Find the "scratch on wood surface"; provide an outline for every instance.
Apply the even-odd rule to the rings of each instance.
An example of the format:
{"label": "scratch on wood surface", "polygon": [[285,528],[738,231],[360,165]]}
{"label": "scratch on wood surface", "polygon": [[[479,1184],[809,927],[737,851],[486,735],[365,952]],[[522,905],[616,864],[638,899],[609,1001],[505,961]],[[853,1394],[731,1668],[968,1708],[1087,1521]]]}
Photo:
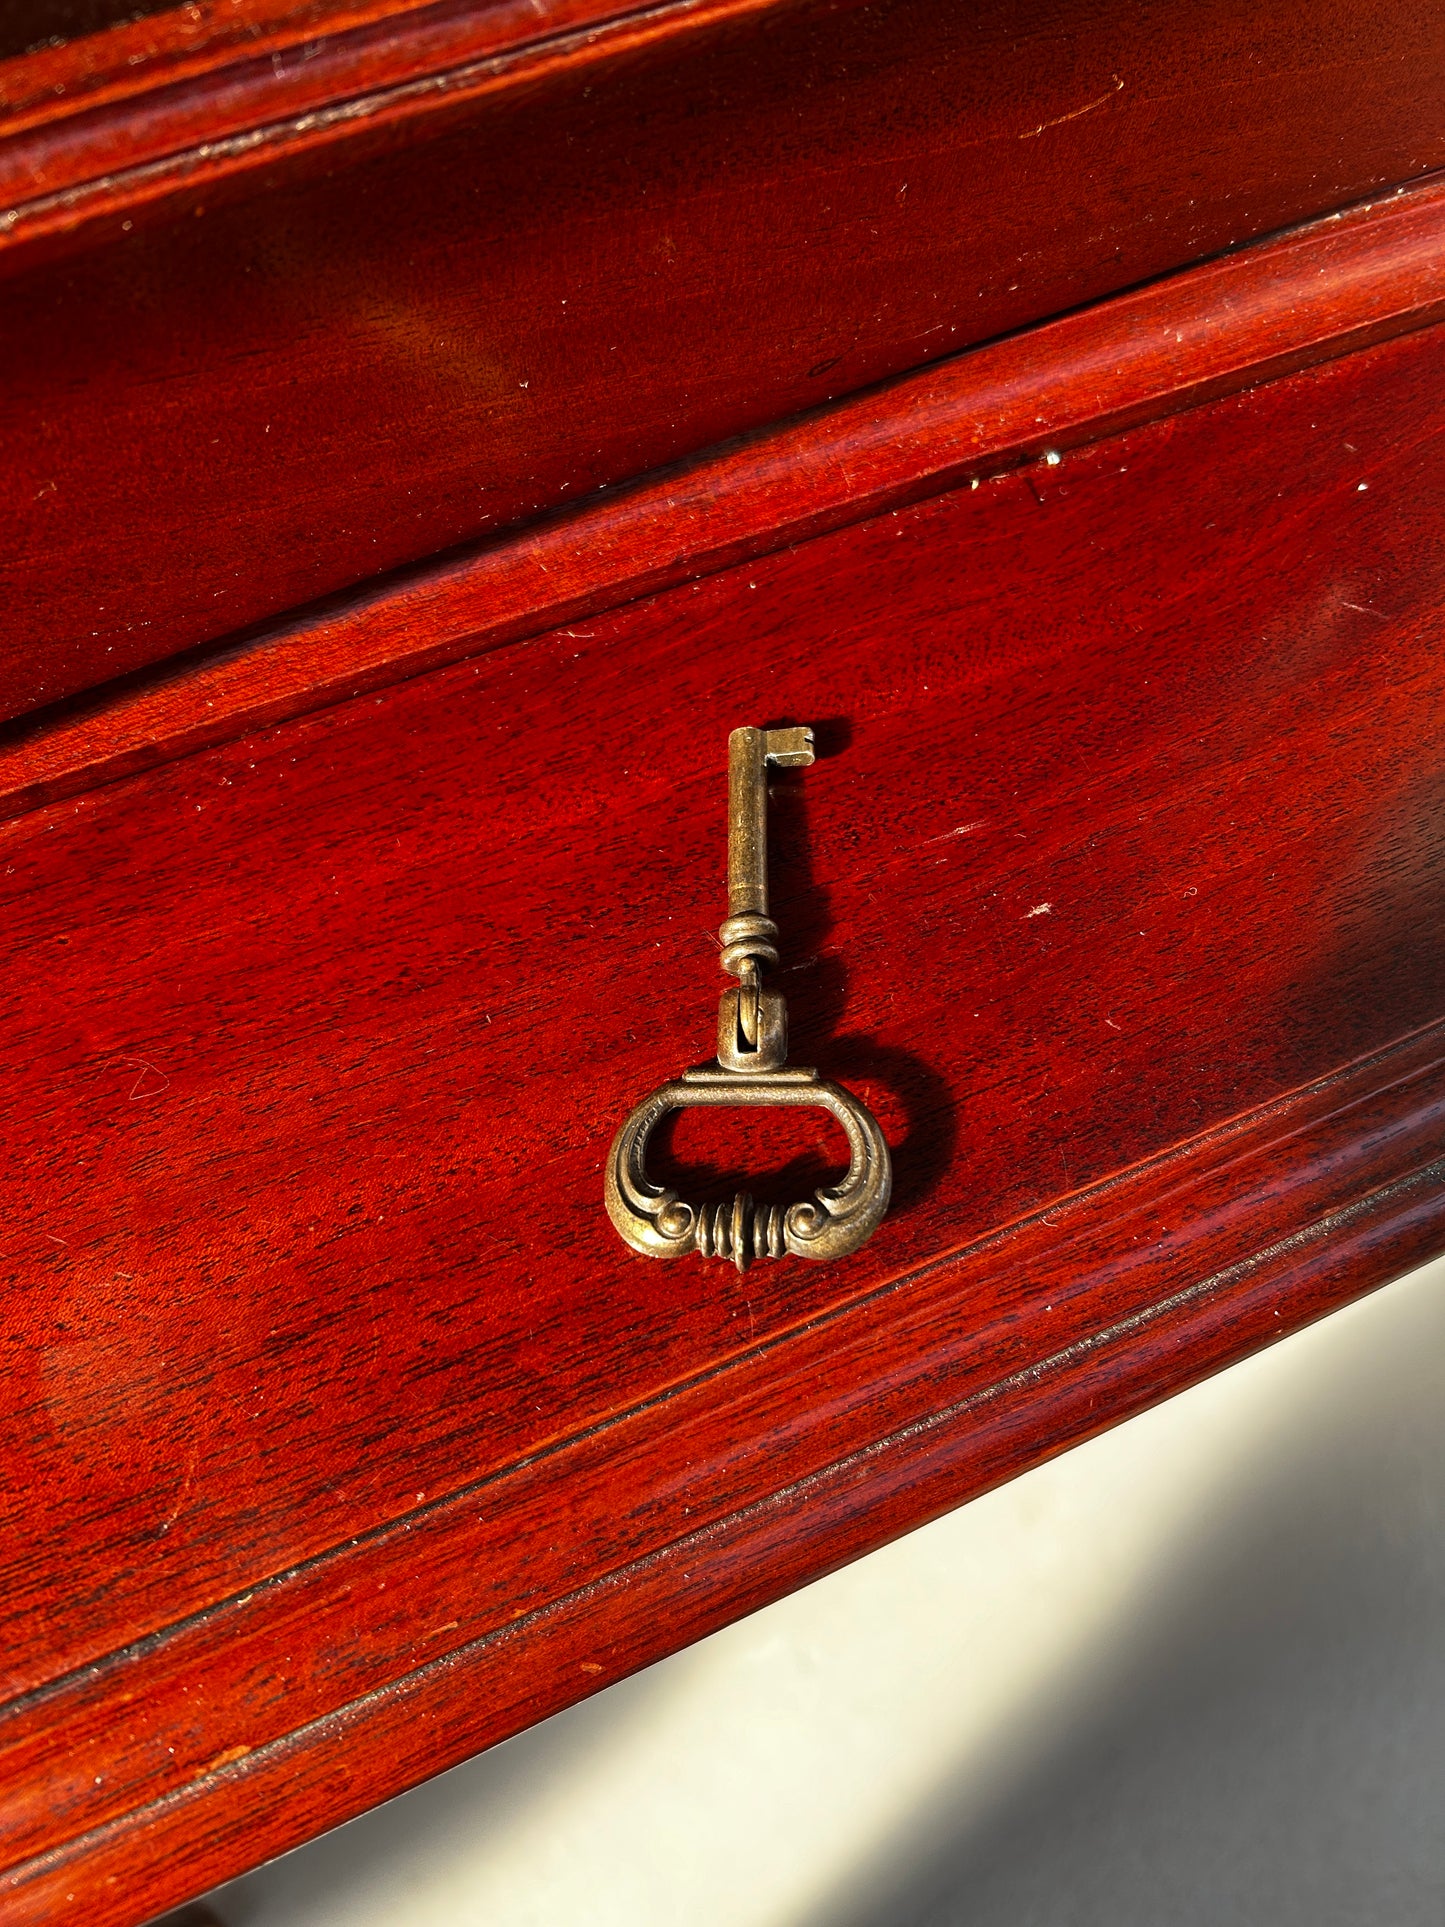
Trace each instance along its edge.
{"label": "scratch on wood surface", "polygon": [[[143,1098],[158,1096],[169,1087],[170,1079],[150,1062],[134,1056],[122,1055],[111,1061],[136,1069],[139,1073],[129,1093],[129,1101],[133,1102]],[[161,1080],[159,1086],[146,1087],[146,1079],[148,1074]]]}
{"label": "scratch on wood surface", "polygon": [[1019,139],[1033,138],[1049,129],[1080,118],[1096,110],[1124,88],[1125,82],[1117,75],[1112,75],[1113,86],[1103,94],[1080,108],[1046,121],[1020,134]]}
{"label": "scratch on wood surface", "polygon": [[1390,617],[1377,610],[1341,598],[1338,606],[1358,613],[1367,614],[1381,621],[1389,621]]}
{"label": "scratch on wood surface", "polygon": [[171,1527],[179,1515],[192,1488],[199,1452],[199,1444],[192,1444],[185,1469],[175,1501],[167,1515],[157,1528],[157,1536],[163,1536]]}

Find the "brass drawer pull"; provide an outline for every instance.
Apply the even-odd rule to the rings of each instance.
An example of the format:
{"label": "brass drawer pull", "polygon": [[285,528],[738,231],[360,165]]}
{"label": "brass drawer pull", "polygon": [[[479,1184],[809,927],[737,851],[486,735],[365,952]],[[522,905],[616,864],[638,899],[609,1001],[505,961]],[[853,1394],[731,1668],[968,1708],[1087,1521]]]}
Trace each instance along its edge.
{"label": "brass drawer pull", "polygon": [[[769,911],[766,852],[766,766],[801,767],[814,762],[811,729],[734,729],[729,740],[729,916],[720,929],[723,968],[740,980],[720,998],[717,1065],[690,1071],[655,1091],[633,1110],[613,1140],[607,1163],[605,1201],[610,1218],[622,1238],[637,1252],[668,1259],[694,1251],[705,1257],[731,1258],[741,1271],[753,1258],[792,1256],[835,1260],[860,1248],[884,1217],[891,1194],[891,1162],[885,1138],[871,1112],[857,1097],[809,1068],[787,1068],[787,1012],[782,994],[761,985],[762,967],[778,962],[778,931]],[[811,1106],[831,1112],[845,1131],[851,1157],[844,1180],[786,1208],[756,1204],[746,1191],[724,1204],[694,1207],[648,1178],[644,1161],[650,1133],[670,1110],[695,1105]]]}

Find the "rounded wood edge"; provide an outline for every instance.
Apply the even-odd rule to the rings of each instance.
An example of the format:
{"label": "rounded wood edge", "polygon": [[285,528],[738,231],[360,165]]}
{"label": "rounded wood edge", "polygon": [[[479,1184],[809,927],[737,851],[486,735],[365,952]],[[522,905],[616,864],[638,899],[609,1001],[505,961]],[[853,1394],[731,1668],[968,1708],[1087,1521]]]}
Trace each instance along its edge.
{"label": "rounded wood edge", "polygon": [[[613,1568],[594,1572],[535,1608],[395,1676],[292,1730],[220,1747],[208,1766],[68,1837],[45,1817],[57,1804],[44,1783],[29,1790],[46,1839],[0,1875],[0,1909],[16,1926],[73,1918],[125,1927],[207,1890],[893,1538],[1310,1322],[1445,1250],[1445,1169],[1437,1128],[1445,1094],[1445,1025],[1437,1025],[1311,1085],[908,1275],[831,1318],[820,1340],[835,1348],[845,1323],[905,1285],[944,1300],[952,1327],[970,1265],[1013,1267],[1042,1239],[1075,1245],[1092,1216],[1115,1238],[1121,1220],[1155,1212],[1164,1195],[1177,1216],[1185,1186],[1217,1184],[1254,1202],[1231,1219],[1223,1245],[1202,1211],[1137,1309],[1099,1295],[1100,1319],[1088,1335],[938,1403],[938,1361],[930,1351],[916,1415],[878,1435],[865,1423],[810,1464],[793,1462],[766,1496],[704,1520],[661,1522]],[[86,1671],[70,1690],[85,1693],[102,1673],[125,1674],[126,1704],[144,1705],[147,1677],[171,1661],[165,1634]],[[335,1581],[351,1595],[380,1569],[381,1545],[338,1548]],[[50,1761],[65,1759],[64,1683],[37,1708],[51,1733]],[[210,1632],[225,1645],[227,1619],[247,1610],[251,1595],[207,1615]],[[631,1449],[625,1416],[612,1447],[626,1459]],[[205,1692],[204,1666],[186,1693]]]}
{"label": "rounded wood edge", "polygon": [[14,721],[0,730],[0,821],[154,766],[576,621],[921,499],[1304,370],[1445,319],[1445,177],[1437,177],[960,355],[606,494],[473,552],[416,568],[375,588],[365,584],[322,605]]}

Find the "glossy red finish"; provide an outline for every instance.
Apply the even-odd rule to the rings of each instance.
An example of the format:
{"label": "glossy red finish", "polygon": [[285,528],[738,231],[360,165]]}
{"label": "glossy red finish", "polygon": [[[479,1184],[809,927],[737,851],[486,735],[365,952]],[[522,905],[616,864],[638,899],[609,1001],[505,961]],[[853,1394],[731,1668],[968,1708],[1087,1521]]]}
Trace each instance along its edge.
{"label": "glossy red finish", "polygon": [[566,624],[877,513],[1090,441],[1438,320],[1445,306],[1445,183],[1435,182],[1323,221],[926,370],[640,483],[471,554],[368,588],[324,611],[301,612],[241,647],[221,647],[13,726],[0,737],[0,818],[332,702]]}
{"label": "glossy red finish", "polygon": [[[0,826],[0,893],[13,961],[3,990],[0,1134],[19,1183],[7,1218],[12,1494],[29,1494],[7,1525],[0,1822],[9,1920],[133,1921],[355,1811],[1313,1317],[1445,1245],[1444,637],[1442,330],[1432,327],[1000,474],[42,808]],[[600,1208],[601,1157],[631,1102],[711,1047],[723,875],[724,741],[733,722],[812,721],[824,757],[776,789],[774,878],[797,1060],[842,1076],[877,1110],[895,1150],[897,1209],[864,1252],[843,1266],[652,1264],[623,1250]],[[726,1188],[774,1156],[789,1194],[827,1159],[761,1130],[750,1140],[678,1135],[671,1155]]]}
{"label": "glossy red finish", "polygon": [[0,359],[23,372],[0,404],[12,488],[0,528],[11,573],[0,661],[0,715],[33,708],[564,504],[717,442],[1445,164],[1437,104],[1445,71],[1445,22],[1399,0],[1297,0],[1265,11],[1230,0],[1172,9],[1101,0],[1084,30],[1063,0],[889,0],[886,5],[712,2],[604,18],[563,6],[541,16],[533,39],[507,10],[361,10],[290,68],[279,46],[181,75],[159,63],[155,87],[15,132],[0,147],[10,204],[0,216]]}

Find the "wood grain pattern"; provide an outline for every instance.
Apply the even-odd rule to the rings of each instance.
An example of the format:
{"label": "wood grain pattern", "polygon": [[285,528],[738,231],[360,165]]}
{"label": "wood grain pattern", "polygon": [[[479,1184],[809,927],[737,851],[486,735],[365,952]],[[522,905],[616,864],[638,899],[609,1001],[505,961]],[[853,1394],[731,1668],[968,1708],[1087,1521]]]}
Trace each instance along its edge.
{"label": "wood grain pattern", "polygon": [[[608,1439],[610,1464],[575,1454],[549,1468],[575,1485],[578,1509],[612,1505],[652,1471],[676,1481],[681,1448],[702,1452],[666,1506],[626,1535],[644,1549],[601,1570],[585,1542],[562,1552],[573,1584],[528,1610],[478,1611],[475,1559],[499,1592],[523,1561],[491,1575],[503,1526],[552,1573],[558,1569],[557,1483],[528,1491],[525,1471],[413,1515],[367,1543],[365,1569],[315,1567],[234,1602],[235,1610],[176,1629],[165,1665],[144,1682],[144,1735],[116,1755],[115,1710],[88,1679],[24,1709],[14,1750],[21,1768],[43,1759],[46,1788],[68,1816],[89,1803],[85,1769],[100,1765],[146,1801],[0,1877],[9,1917],[24,1922],[84,1916],[133,1922],[144,1908],[217,1883],[744,1614],[1341,1305],[1364,1288],[1437,1253],[1444,1241],[1445,1034],[1438,1028],[1387,1059],[1371,1061],[1171,1163],[1164,1192],[1171,1215],[1187,1215],[1191,1249],[1165,1249],[1159,1211],[1093,1211],[1095,1273],[1070,1269],[1070,1289],[1097,1315],[1126,1308],[1050,1353],[999,1377],[958,1367],[958,1302],[969,1273],[942,1267],[931,1330],[919,1319],[907,1335],[930,1345],[913,1386],[877,1383],[878,1333],[821,1327],[794,1377],[729,1385],[728,1418],[782,1444],[773,1476],[798,1463],[808,1470],[745,1503],[744,1454],[726,1451],[716,1423],[693,1426],[683,1398],[666,1406],[669,1451],[637,1426]],[[278,1676],[278,1638],[295,1647],[314,1614],[356,1655],[341,1684],[355,1696],[268,1741],[279,1693],[327,1704],[325,1654]],[[212,1754],[197,1730],[196,1703],[229,1692],[248,1709],[236,1728],[257,1736]],[[997,1240],[990,1269],[1022,1257],[1035,1298],[1058,1286],[1059,1250]],[[1123,1242],[1145,1245],[1152,1303],[1107,1290]],[[853,1370],[852,1411],[818,1408],[819,1374],[836,1386]],[[867,1444],[820,1463],[806,1449],[827,1453],[850,1418]],[[1006,1358],[1018,1320],[1006,1315],[978,1338]],[[179,1772],[164,1734],[195,1735]],[[1275,1242],[1240,1256],[1244,1222]],[[54,1770],[54,1739],[75,1749],[66,1769]],[[718,1485],[740,1495],[732,1510],[716,1507]],[[1207,1187],[1197,1177],[1211,1154],[1220,1160]],[[879,1437],[890,1411],[915,1414]],[[1078,1230],[1065,1202],[1048,1216]],[[1227,1258],[1216,1275],[1198,1275],[1210,1257]]]}
{"label": "wood grain pattern", "polygon": [[1435,182],[1368,204],[923,371],[632,486],[476,552],[367,589],[326,610],[302,612],[262,633],[0,731],[0,818],[426,670],[613,609],[632,599],[777,550],[847,523],[1023,464],[1436,321],[1445,307],[1445,183]]}
{"label": "wood grain pattern", "polygon": [[[0,828],[0,889],[11,945],[0,1134],[20,1184],[6,1239],[14,1495],[46,1491],[7,1519],[1,1815],[10,1919],[129,1921],[319,1829],[1297,1325],[1445,1245],[1442,764],[1442,330],[1428,328],[946,494],[32,812]],[[896,1151],[897,1210],[863,1254],[843,1267],[649,1265],[616,1242],[598,1202],[602,1153],[632,1100],[708,1048],[715,991],[726,727],[742,718],[813,721],[826,755],[775,792],[775,878],[797,1059],[845,1077],[880,1115]],[[787,1193],[830,1155],[758,1131],[708,1137],[699,1125],[670,1155],[725,1188],[775,1158]]]}
{"label": "wood grain pattern", "polygon": [[1445,68],[1445,22],[1395,0],[1296,0],[1267,12],[1222,0],[1181,11],[1103,0],[1083,30],[1064,0],[887,0],[883,5],[719,1],[642,10],[614,21],[558,13],[541,39],[506,42],[511,17],[465,10],[365,20],[290,70],[278,51],[85,111],[0,141],[0,358],[26,375],[0,395],[0,424],[13,480],[0,525],[8,572],[0,715],[33,708],[499,530],[723,440],[1445,165],[1437,104]]}

